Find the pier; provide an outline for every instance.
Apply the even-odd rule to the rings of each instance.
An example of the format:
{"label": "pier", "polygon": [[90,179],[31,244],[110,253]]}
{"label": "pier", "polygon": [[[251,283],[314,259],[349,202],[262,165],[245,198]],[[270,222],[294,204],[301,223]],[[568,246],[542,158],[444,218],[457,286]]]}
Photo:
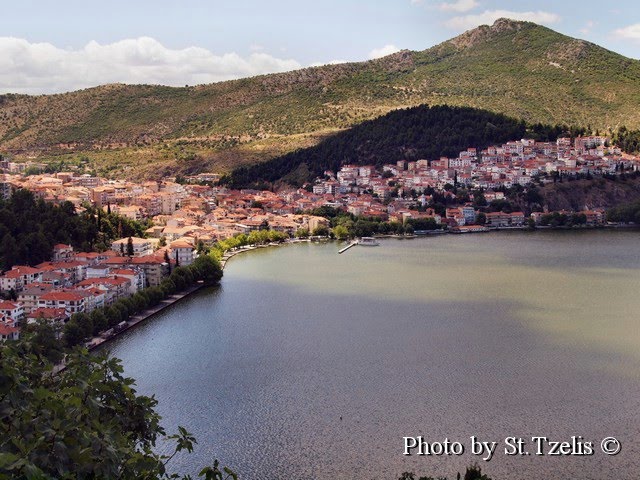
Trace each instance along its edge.
{"label": "pier", "polygon": [[350,244],[337,252],[340,254],[341,254],[345,252],[349,249],[357,245],[358,245],[358,241],[354,241],[354,242]]}

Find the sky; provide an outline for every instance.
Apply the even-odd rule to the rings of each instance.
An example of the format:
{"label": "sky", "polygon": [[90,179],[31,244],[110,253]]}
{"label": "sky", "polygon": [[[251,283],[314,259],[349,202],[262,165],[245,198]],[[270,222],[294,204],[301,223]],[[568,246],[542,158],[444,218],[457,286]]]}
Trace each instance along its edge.
{"label": "sky", "polygon": [[640,59],[640,9],[635,0],[619,0],[610,3],[591,0],[574,1],[434,0],[232,0],[112,0],[99,2],[91,0],[30,0],[4,1],[0,21],[0,93],[19,93],[36,94],[64,92],[109,83],[141,83],[177,86],[194,85],[337,62],[366,60],[390,54],[401,49],[423,50],[482,24],[489,24],[501,17],[534,21],[570,36],[585,39],[632,58]]}

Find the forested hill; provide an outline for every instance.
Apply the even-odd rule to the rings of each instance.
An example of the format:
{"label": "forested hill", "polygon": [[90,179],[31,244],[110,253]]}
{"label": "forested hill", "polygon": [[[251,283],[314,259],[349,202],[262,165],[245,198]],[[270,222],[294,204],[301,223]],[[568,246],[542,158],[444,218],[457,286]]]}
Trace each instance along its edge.
{"label": "forested hill", "polygon": [[282,181],[299,185],[323,174],[325,170],[338,171],[341,165],[349,164],[382,166],[400,160],[437,159],[442,156],[457,156],[459,152],[470,147],[481,149],[493,144],[498,144],[527,137],[539,140],[554,140],[561,134],[567,131],[568,127],[552,127],[539,124],[528,126],[525,122],[484,110],[461,107],[435,106],[421,106],[393,111],[377,119],[368,121],[326,139],[316,146],[296,151],[260,164],[236,169],[223,181],[236,188],[256,185],[261,183]]}
{"label": "forested hill", "polygon": [[640,129],[640,63],[585,41],[572,38],[533,23],[501,19],[490,26],[484,25],[423,51],[404,51],[376,60],[319,67],[212,84],[177,88],[143,85],[109,85],[66,94],[36,96],[0,95],[0,150],[30,158],[34,156],[71,160],[87,155],[98,173],[114,176],[157,176],[206,170],[229,171],[240,165],[262,161],[318,142],[327,135],[388,113],[392,110],[425,104],[465,106],[506,114],[533,123],[564,123],[612,131],[624,125],[630,129]]}

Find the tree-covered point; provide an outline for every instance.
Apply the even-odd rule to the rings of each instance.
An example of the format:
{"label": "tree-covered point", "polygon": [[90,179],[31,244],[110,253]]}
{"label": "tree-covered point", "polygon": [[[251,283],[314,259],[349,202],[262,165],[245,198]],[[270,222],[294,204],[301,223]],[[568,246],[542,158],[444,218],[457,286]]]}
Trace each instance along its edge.
{"label": "tree-covered point", "polygon": [[211,249],[210,254],[219,261],[225,253],[236,248],[253,245],[263,245],[274,242],[282,242],[290,237],[286,234],[278,231],[264,229],[266,230],[256,230],[246,234],[242,233],[216,242]]}
{"label": "tree-covered point", "polygon": [[[171,458],[181,452],[192,452],[196,439],[181,426],[175,435],[167,435],[160,423],[160,417],[155,410],[157,402],[153,397],[137,395],[134,380],[123,375],[123,369],[118,359],[91,355],[85,350],[77,350],[67,358],[66,368],[57,374],[53,374],[53,365],[34,348],[29,337],[19,341],[0,344],[0,479],[147,479],[192,478],[169,472]],[[200,470],[200,477],[219,480],[236,477],[229,469],[220,469],[216,460],[212,466]],[[169,455],[157,453],[155,447],[160,441],[173,443],[173,452]]]}
{"label": "tree-covered point", "polygon": [[435,220],[430,218],[418,219],[410,219],[402,223],[398,222],[386,221],[378,217],[357,216],[336,208],[327,206],[323,206],[309,211],[310,214],[327,218],[330,223],[330,230],[325,228],[323,231],[318,230],[310,233],[313,235],[331,236],[339,240],[344,240],[356,237],[364,237],[376,235],[397,235],[412,234],[416,231],[422,231],[442,229],[444,226],[436,224]]}
{"label": "tree-covered point", "polygon": [[437,159],[441,156],[457,156],[459,152],[471,147],[482,149],[492,145],[526,137],[538,140],[555,140],[559,135],[582,134],[583,130],[563,126],[531,125],[504,115],[473,108],[442,106],[431,107],[425,105],[406,109],[395,110],[382,117],[362,123],[326,139],[316,146],[296,151],[256,165],[238,168],[221,181],[235,187],[244,187],[262,182],[275,182],[280,180],[299,185],[316,177],[322,176],[325,170],[337,172],[343,164],[373,165],[377,167],[400,160]]}
{"label": "tree-covered point", "polygon": [[636,202],[615,207],[607,211],[607,220],[611,222],[633,223],[640,224],[640,201],[636,201]]}
{"label": "tree-covered point", "polygon": [[614,136],[613,140],[615,144],[619,146],[624,152],[631,154],[635,154],[640,153],[640,130],[629,130],[623,126],[618,131]]}
{"label": "tree-covered point", "polygon": [[143,236],[146,225],[115,214],[109,214],[89,206],[80,214],[76,213],[75,206],[69,202],[56,205],[35,197],[33,192],[21,189],[14,192],[8,201],[0,201],[0,268],[7,270],[17,264],[34,265],[51,259],[53,246],[58,243],[71,244],[75,249],[83,251],[102,250],[109,248],[112,240],[126,236]]}

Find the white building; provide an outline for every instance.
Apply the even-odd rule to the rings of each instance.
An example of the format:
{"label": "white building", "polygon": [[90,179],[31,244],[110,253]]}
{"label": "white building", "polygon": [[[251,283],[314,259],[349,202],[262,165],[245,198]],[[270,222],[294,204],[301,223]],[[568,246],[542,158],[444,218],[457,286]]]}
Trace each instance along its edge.
{"label": "white building", "polygon": [[153,242],[150,240],[137,237],[130,237],[117,240],[113,242],[111,247],[113,251],[127,255],[128,251],[129,238],[131,238],[131,242],[133,246],[133,257],[139,257],[153,254]]}

